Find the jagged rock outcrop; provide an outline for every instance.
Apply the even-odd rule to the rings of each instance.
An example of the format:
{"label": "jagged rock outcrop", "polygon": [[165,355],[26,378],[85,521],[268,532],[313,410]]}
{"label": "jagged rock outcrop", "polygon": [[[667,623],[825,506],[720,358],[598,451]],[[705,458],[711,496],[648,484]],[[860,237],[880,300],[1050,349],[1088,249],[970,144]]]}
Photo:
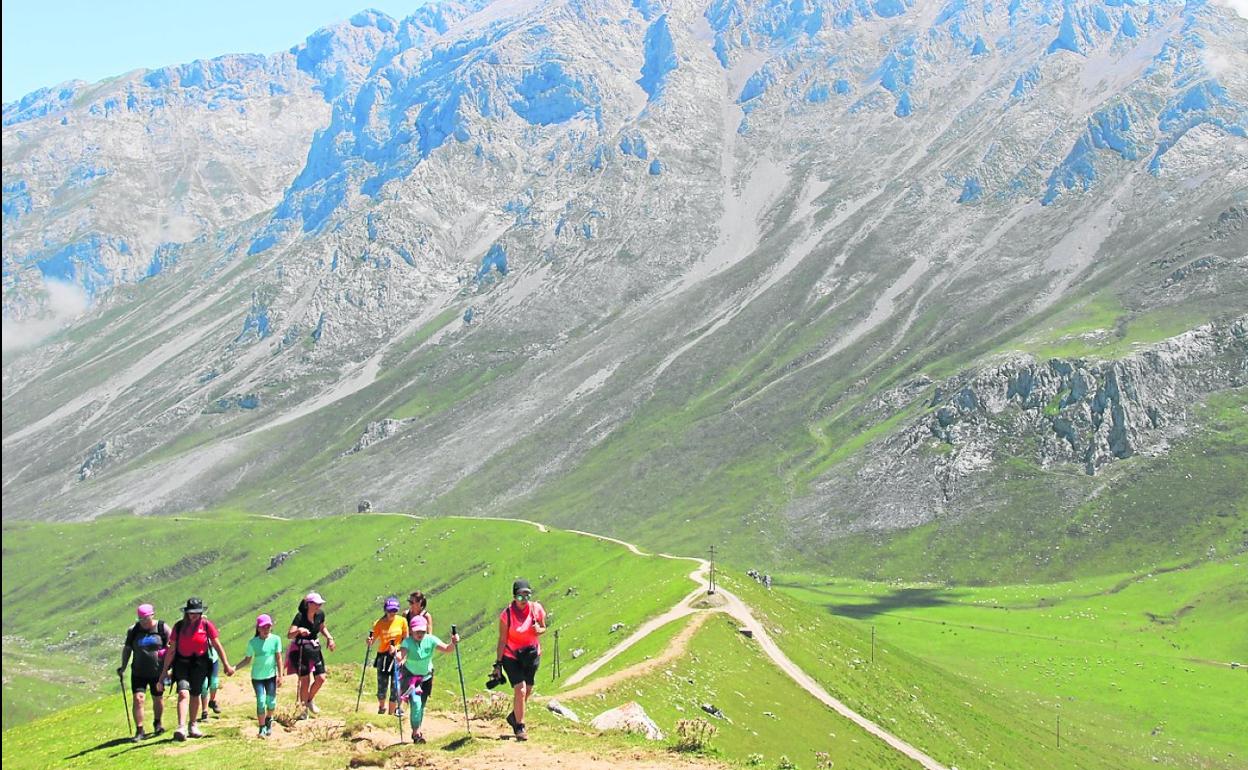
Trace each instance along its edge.
{"label": "jagged rock outcrop", "polygon": [[123,453],[123,449],[118,442],[111,439],[106,439],[95,445],[78,470],[78,481],[85,481],[95,475],[111,462],[119,458]]}
{"label": "jagged rock outcrop", "polygon": [[370,422],[366,427],[363,433],[351,448],[342,453],[343,456],[359,453],[370,446],[396,435],[404,425],[412,421],[412,418],[402,419],[385,418],[379,421]]}
{"label": "jagged rock outcrop", "polygon": [[816,500],[836,499],[862,512],[850,529],[892,529],[919,525],[947,511],[958,511],[986,474],[998,473],[1009,457],[1043,469],[1067,465],[1092,475],[1111,463],[1137,455],[1159,455],[1187,431],[1189,409],[1210,393],[1248,385],[1248,315],[1228,322],[1205,325],[1116,360],[1055,359],[1039,360],[1029,355],[1013,354],[992,366],[938,382],[919,378],[882,395],[874,407],[884,415],[922,398],[920,415],[896,432],[868,447],[860,460],[834,472],[821,483]]}
{"label": "jagged rock outcrop", "polygon": [[287,551],[280,552],[271,557],[270,561],[265,571],[270,571],[275,569],[282,565],[288,559],[298,552],[298,548]]}

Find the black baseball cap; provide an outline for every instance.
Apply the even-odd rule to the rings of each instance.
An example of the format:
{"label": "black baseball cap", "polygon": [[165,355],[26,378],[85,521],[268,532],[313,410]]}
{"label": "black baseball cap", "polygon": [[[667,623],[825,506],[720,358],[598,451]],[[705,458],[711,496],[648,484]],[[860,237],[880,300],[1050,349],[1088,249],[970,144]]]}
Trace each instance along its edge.
{"label": "black baseball cap", "polygon": [[522,579],[518,579],[513,582],[512,594],[516,595],[525,590],[532,592],[531,586],[528,580]]}

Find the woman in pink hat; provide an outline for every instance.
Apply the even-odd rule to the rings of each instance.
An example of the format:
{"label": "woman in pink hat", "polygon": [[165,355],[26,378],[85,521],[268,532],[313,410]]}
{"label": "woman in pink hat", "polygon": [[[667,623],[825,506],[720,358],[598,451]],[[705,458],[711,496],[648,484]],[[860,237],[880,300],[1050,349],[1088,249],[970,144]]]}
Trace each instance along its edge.
{"label": "woman in pink hat", "polygon": [[324,600],[320,594],[314,591],[306,595],[300,603],[298,611],[293,619],[287,635],[292,642],[288,656],[288,670],[292,667],[299,678],[299,699],[304,708],[301,718],[306,718],[311,714],[320,713],[314,702],[315,696],[324,683],[326,669],[318,638],[323,635],[331,652],[335,650],[335,642],[325,623]]}
{"label": "woman in pink hat", "polygon": [[277,690],[280,686],[280,671],[282,659],[282,645],[279,637],[271,633],[273,624],[272,618],[267,614],[262,614],[257,617],[255,634],[248,644],[245,657],[239,662],[239,667],[252,663],[252,683],[257,702],[258,737],[267,739],[270,735],[276,704]]}
{"label": "woman in pink hat", "polygon": [[144,704],[146,692],[151,692],[154,719],[152,736],[159,735],[165,731],[162,725],[164,688],[161,673],[163,657],[169,641],[170,631],[165,623],[156,619],[152,604],[143,603],[136,609],[137,621],[127,632],[122,652],[121,664],[117,671],[119,675],[123,674],[133,654],[133,665],[131,671],[131,687],[133,698],[133,711],[137,730],[134,739],[137,743],[147,737],[144,727]]}

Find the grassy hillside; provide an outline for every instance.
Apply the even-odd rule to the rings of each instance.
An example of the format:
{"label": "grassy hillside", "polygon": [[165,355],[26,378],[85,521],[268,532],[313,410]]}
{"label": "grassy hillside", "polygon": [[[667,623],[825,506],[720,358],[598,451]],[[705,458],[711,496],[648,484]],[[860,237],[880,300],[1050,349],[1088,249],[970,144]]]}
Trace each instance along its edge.
{"label": "grassy hillside", "polygon": [[[187,596],[201,596],[209,606],[208,616],[219,624],[232,659],[238,659],[258,613],[269,612],[283,625],[294,615],[299,598],[313,588],[327,597],[327,623],[341,646],[327,657],[330,664],[359,664],[364,655],[364,638],[385,596],[420,589],[430,596],[436,632],[444,635],[455,622],[466,639],[461,651],[471,680],[484,679],[494,658],[496,614],[509,599],[511,582],[517,575],[529,578],[549,612],[563,649],[585,648],[586,656],[562,661],[569,674],[616,641],[609,628],[616,622],[631,627],[673,604],[690,591],[691,562],[635,555],[615,544],[558,531],[541,532],[525,523],[454,519],[418,520],[402,516],[360,515],[311,520],[285,521],[233,513],[162,518],[111,517],[84,524],[7,524],[4,529],[3,592],[6,678],[12,652],[26,652],[49,660],[41,669],[73,670],[108,689],[115,686],[121,641],[138,602],[153,601],[160,617],[172,622]],[[34,714],[47,695],[5,683],[4,713]],[[267,569],[274,553],[297,551],[275,570]]]}
{"label": "grassy hillside", "polygon": [[[779,615],[804,624],[808,631],[853,622],[857,657],[865,659],[872,627],[876,630],[876,661],[895,661],[898,654],[923,660],[983,693],[999,693],[994,706],[1003,718],[1034,734],[1039,745],[1055,749],[1057,718],[1061,716],[1064,752],[1073,757],[1090,750],[1095,756],[1080,760],[1081,766],[1146,767],[1241,767],[1248,762],[1248,714],[1242,707],[1248,669],[1231,669],[1230,662],[1248,660],[1248,555],[1182,568],[1048,585],[983,588],[950,588],[920,584],[879,584],[796,575],[781,578],[783,594],[824,606],[830,613],[809,614],[811,605],[789,599],[780,601]],[[797,659],[817,651],[792,643],[786,649]],[[836,679],[839,667],[820,667],[816,677]]]}
{"label": "grassy hillside", "polygon": [[[773,768],[784,755],[801,767],[816,767],[815,752],[825,752],[837,767],[910,768],[915,764],[820,703],[790,679],[759,651],[757,644],[741,635],[731,617],[716,614],[697,631],[682,656],[659,670],[619,684],[601,693],[566,701],[579,715],[590,714],[636,700],[664,730],[681,719],[704,719],[718,728],[711,745],[719,755],[739,763],[748,762],[751,754],[762,755],[764,767]],[[629,652],[619,667],[645,660],[654,651],[641,648]],[[724,718],[712,717],[701,709],[704,704],[720,709]],[[671,624],[678,627],[691,620]]]}

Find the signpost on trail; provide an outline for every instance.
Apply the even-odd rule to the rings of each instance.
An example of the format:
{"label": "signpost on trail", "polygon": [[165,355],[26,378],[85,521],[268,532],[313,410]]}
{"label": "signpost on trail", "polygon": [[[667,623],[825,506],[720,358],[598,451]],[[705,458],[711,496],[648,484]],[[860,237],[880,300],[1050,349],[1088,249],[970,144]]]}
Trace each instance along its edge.
{"label": "signpost on trail", "polygon": [[870,660],[872,664],[874,661],[875,635],[875,627],[873,624],[871,627],[871,651]]}
{"label": "signpost on trail", "polygon": [[710,560],[708,588],[708,594],[714,594],[716,590],[716,581],[715,564],[716,546],[711,544],[709,551],[710,551]]}

